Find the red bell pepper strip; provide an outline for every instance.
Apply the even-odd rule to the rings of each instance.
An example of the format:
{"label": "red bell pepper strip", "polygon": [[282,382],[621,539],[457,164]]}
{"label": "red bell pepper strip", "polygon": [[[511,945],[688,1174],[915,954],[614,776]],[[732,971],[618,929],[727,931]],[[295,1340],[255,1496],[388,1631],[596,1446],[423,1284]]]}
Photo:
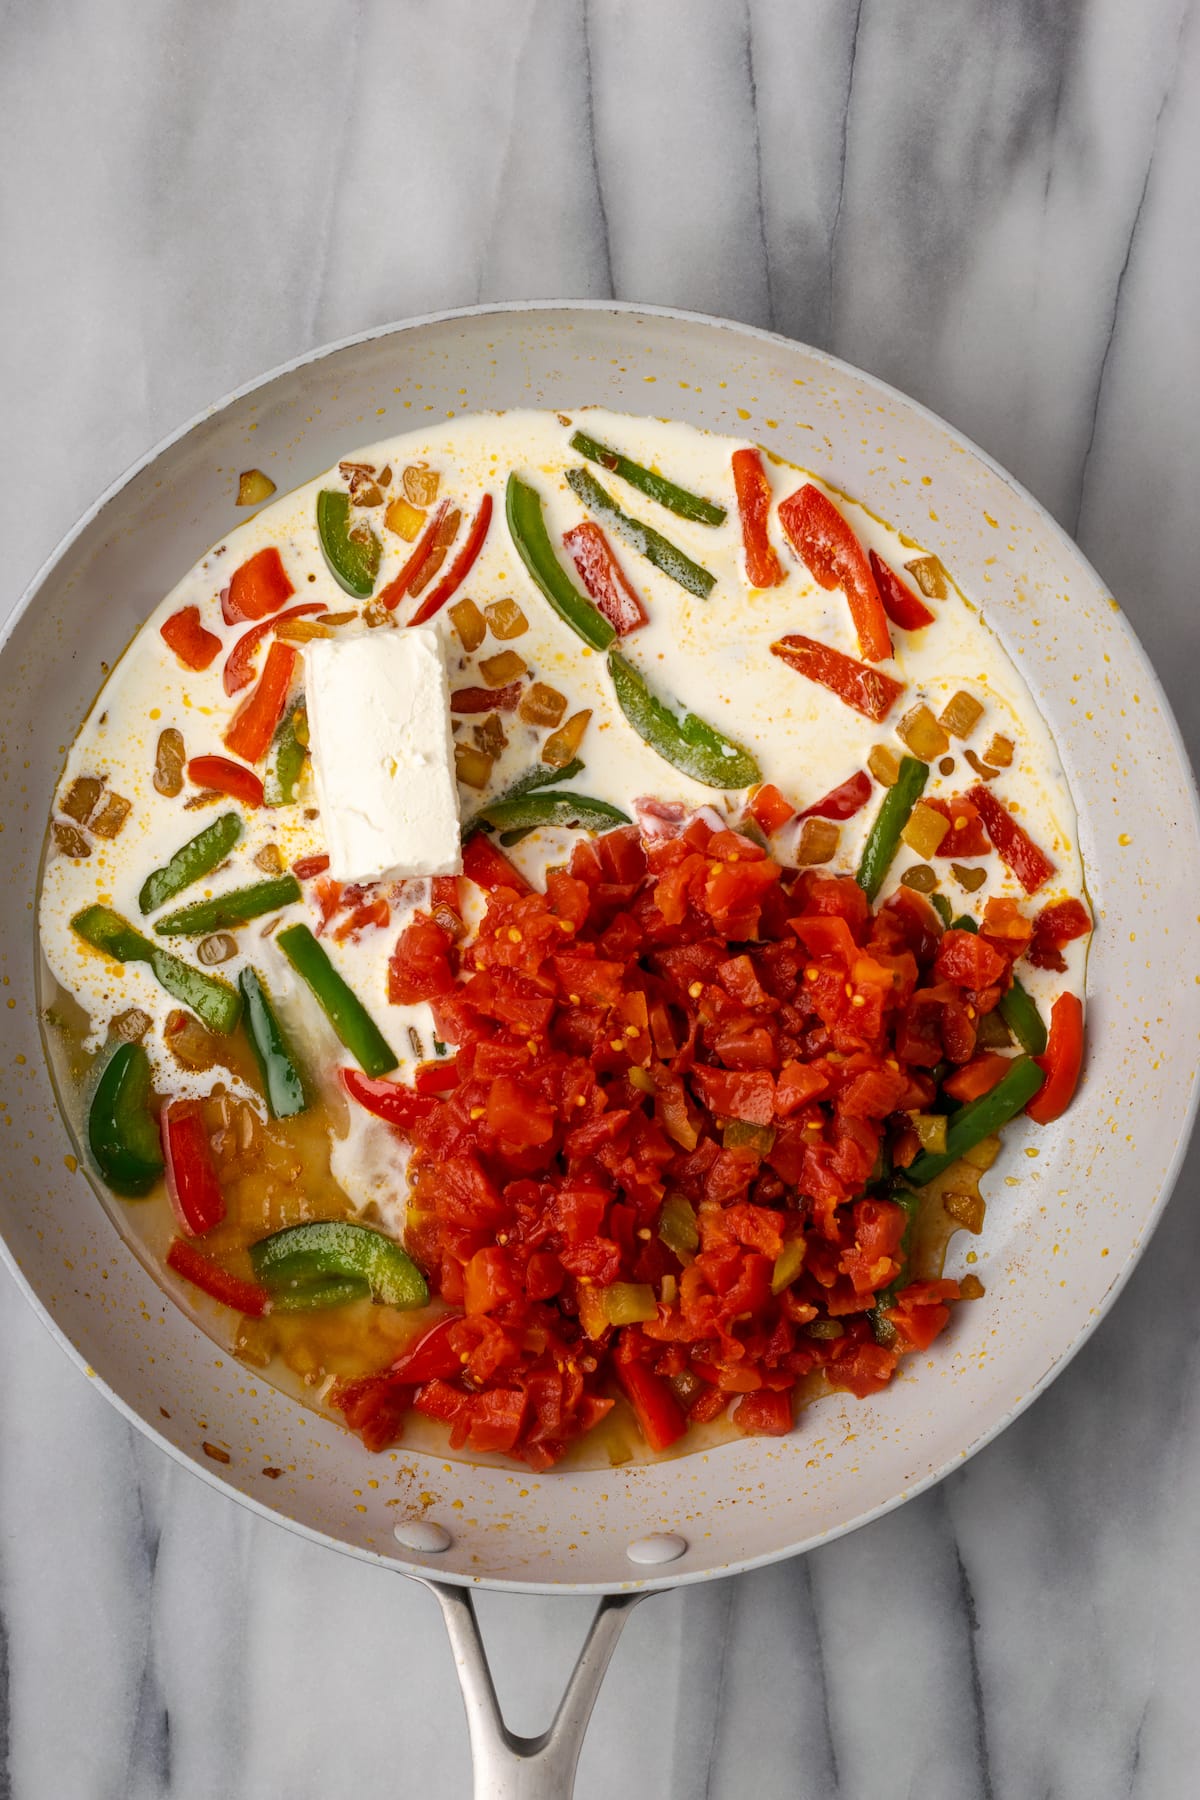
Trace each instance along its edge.
{"label": "red bell pepper strip", "polygon": [[854,816],[870,798],[873,788],[872,779],[866,771],[859,771],[817,802],[800,812],[799,818],[817,817],[837,821],[844,821]]}
{"label": "red bell pepper strip", "polygon": [[920,629],[934,622],[935,615],[912,590],[872,549],[869,553],[870,568],[884,609],[891,622],[907,630]]}
{"label": "red bell pepper strip", "polygon": [[377,597],[379,604],[392,611],[408,593],[410,585],[416,578],[436,547],[440,530],[450,507],[450,499],[444,499],[436,509],[409,557],[397,575],[381,591]]}
{"label": "red bell pepper strip", "polygon": [[259,620],[278,611],[295,590],[284,569],[279,550],[272,546],[258,552],[235,570],[228,588],[222,596],[222,610],[226,623]]}
{"label": "red bell pepper strip", "polygon": [[435,1096],[417,1093],[414,1089],[393,1081],[368,1077],[356,1068],[345,1066],[339,1071],[345,1089],[364,1109],[398,1129],[407,1130],[433,1112],[438,1104]]}
{"label": "red bell pepper strip", "polygon": [[478,557],[488,533],[493,509],[493,500],[490,493],[485,493],[462,547],[448,572],[426,597],[408,623],[412,626],[423,624],[436,615],[465,579]]}
{"label": "red bell pepper strip", "polygon": [[747,810],[764,833],[768,836],[781,829],[795,814],[795,809],[774,785],[769,783],[761,785],[753,790],[748,801]]}
{"label": "red bell pepper strip", "polygon": [[1001,859],[1014,873],[1027,893],[1032,894],[1038,891],[1055,871],[1055,867],[991,791],[980,783],[968,791],[967,797],[978,811],[990,839]]}
{"label": "red bell pepper strip", "polygon": [[226,747],[249,763],[259,762],[266,755],[285,706],[297,658],[297,651],[287,643],[277,641],[272,644],[257,687],[239,709],[223,738]]}
{"label": "red bell pepper strip", "polygon": [[813,639],[794,633],[769,646],[772,653],[802,674],[827,688],[855,710],[877,723],[882,722],[904,689],[904,684],[881,672]]}
{"label": "red bell pepper strip", "polygon": [[297,860],[292,866],[292,871],[301,881],[313,878],[326,872],[330,864],[330,856],[323,854],[318,854]]}
{"label": "red bell pepper strip", "polygon": [[451,713],[469,714],[513,711],[518,704],[523,690],[522,683],[518,681],[497,689],[475,686],[461,688],[451,693]]}
{"label": "red bell pepper strip", "polygon": [[283,621],[314,613],[324,613],[327,609],[323,601],[299,604],[253,626],[239,637],[226,659],[223,670],[224,691],[231,696],[250,684],[254,678],[253,657],[261,641]]}
{"label": "red bell pepper strip", "polygon": [[490,893],[505,887],[523,895],[532,891],[530,885],[511,861],[491,841],[483,832],[475,832],[463,847],[463,873],[479,887]]}
{"label": "red bell pepper strip", "polygon": [[745,447],[732,454],[732,467],[741,523],[747,576],[751,586],[762,589],[777,586],[785,580],[785,572],[768,536],[768,518],[772,493],[759,450]]}
{"label": "red bell pepper strip", "polygon": [[225,1218],[226,1208],[213,1161],[208,1132],[204,1124],[201,1103],[193,1099],[174,1100],[163,1107],[159,1118],[168,1195],[181,1228],[191,1236],[201,1236],[210,1231]]}
{"label": "red bell pepper strip", "polygon": [[992,1090],[1008,1071],[1011,1065],[1011,1059],[995,1052],[985,1052],[976,1056],[942,1083],[942,1091],[953,1099],[964,1103],[978,1099]]}
{"label": "red bell pepper strip", "polygon": [[601,527],[593,521],[585,520],[564,534],[563,541],[571,555],[582,582],[598,610],[607,619],[619,636],[624,636],[648,623],[648,615],[639,596],[628,580]]}
{"label": "red bell pepper strip", "polygon": [[448,1057],[419,1065],[414,1073],[414,1086],[418,1095],[442,1095],[454,1089],[458,1084],[457,1057]]}
{"label": "red bell pepper strip", "polygon": [[665,1381],[636,1359],[635,1353],[622,1354],[623,1340],[618,1343],[615,1359],[617,1376],[632,1406],[644,1439],[651,1449],[657,1451],[665,1450],[683,1434],[687,1426],[687,1420],[672,1390]]}
{"label": "red bell pepper strip", "polygon": [[193,605],[185,607],[168,618],[160,627],[160,634],[182,663],[191,670],[200,671],[207,669],[220,651],[221,639],[201,625],[198,606]]}
{"label": "red bell pepper strip", "polygon": [[235,1276],[183,1239],[177,1238],[172,1241],[166,1258],[167,1266],[210,1296],[242,1313],[257,1317],[265,1315],[270,1307],[270,1296],[267,1290],[258,1284]]}
{"label": "red bell pepper strip", "polygon": [[1067,943],[1088,934],[1092,928],[1092,919],[1082,902],[1073,898],[1046,906],[1035,921],[1032,940],[1028,953],[1030,962],[1036,967],[1064,970],[1066,965],[1060,953]]}
{"label": "red bell pepper strip", "polygon": [[1047,1052],[1033,1059],[1046,1075],[1045,1083],[1025,1108],[1027,1115],[1042,1126],[1053,1122],[1065,1112],[1076,1090],[1082,1064],[1084,1041],[1082,1004],[1076,994],[1065,992],[1057,997],[1052,1007]]}
{"label": "red bell pepper strip", "polygon": [[214,755],[204,755],[190,760],[187,766],[188,779],[199,787],[227,794],[252,808],[262,806],[264,797],[263,783],[253,771],[222,757]]}
{"label": "red bell pepper strip", "polygon": [[870,567],[856,536],[844,518],[823,493],[810,483],[782,501],[779,508],[779,518],[792,544],[819,584],[828,591],[840,586],[846,594],[863,656],[869,663],[888,659],[892,653],[888,622]]}

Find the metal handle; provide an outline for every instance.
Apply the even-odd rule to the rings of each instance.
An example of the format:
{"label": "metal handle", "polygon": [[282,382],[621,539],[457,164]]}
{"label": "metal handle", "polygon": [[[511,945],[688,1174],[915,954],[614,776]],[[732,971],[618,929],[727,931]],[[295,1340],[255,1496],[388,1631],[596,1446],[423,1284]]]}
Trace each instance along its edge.
{"label": "metal handle", "polygon": [[425,1577],[413,1576],[433,1593],[441,1608],[452,1650],[468,1723],[474,1774],[474,1800],[570,1800],[579,1754],[598,1692],[628,1613],[645,1595],[637,1592],[603,1597],[550,1727],[537,1737],[523,1737],[509,1730],[500,1710],[470,1591]]}

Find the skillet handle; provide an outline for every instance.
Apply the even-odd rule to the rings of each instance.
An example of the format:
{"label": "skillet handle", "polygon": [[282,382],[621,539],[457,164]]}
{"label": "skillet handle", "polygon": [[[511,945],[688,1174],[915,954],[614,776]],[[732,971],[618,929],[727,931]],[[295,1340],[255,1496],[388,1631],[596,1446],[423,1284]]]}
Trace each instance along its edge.
{"label": "skillet handle", "polygon": [[432,1592],[441,1608],[451,1646],[467,1718],[474,1771],[474,1800],[570,1800],[578,1757],[598,1692],[628,1613],[645,1595],[639,1592],[606,1596],[601,1601],[550,1728],[536,1737],[523,1737],[508,1730],[500,1709],[469,1589],[423,1577],[411,1576]]}

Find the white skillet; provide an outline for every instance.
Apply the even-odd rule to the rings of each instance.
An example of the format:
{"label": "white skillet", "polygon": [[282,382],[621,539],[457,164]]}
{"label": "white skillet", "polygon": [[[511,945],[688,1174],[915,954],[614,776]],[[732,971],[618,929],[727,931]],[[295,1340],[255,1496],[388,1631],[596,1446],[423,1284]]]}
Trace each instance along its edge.
{"label": "white skillet", "polygon": [[[29,587],[0,645],[0,731],[3,745],[0,1047],[14,1127],[0,1177],[0,1250],[47,1327],[128,1418],[203,1478],[307,1537],[437,1585],[464,1682],[481,1795],[567,1793],[583,1729],[625,1609],[647,1590],[734,1572],[805,1550],[864,1523],[931,1485],[1003,1429],[1066,1364],[1122,1288],[1179,1170],[1195,1105],[1195,1048],[1200,1027],[1200,821],[1188,760],[1159,684],[1123,615],[1078,550],[1030,496],[967,441],[897,392],[828,356],[758,330],[659,309],[576,303],[470,309],[393,326],[317,352],[232,395],[151,453],[92,507]],[[709,1453],[604,1472],[536,1476],[403,1451],[370,1458],[357,1440],[247,1373],[203,1333],[135,1258],[69,1153],[37,1035],[33,901],[48,806],[67,746],[109,667],[164,591],[233,522],[238,470],[261,466],[282,491],[315,475],[357,444],[451,413],[517,406],[573,407],[592,402],[751,437],[814,469],[938,553],[1014,654],[1056,737],[1079,811],[1081,844],[1098,923],[1089,966],[1089,1054],[1079,1099],[1059,1126],[1009,1131],[978,1253],[987,1298],[961,1310],[951,1333],[875,1401],[823,1400],[787,1440],[740,1440]],[[547,1747],[504,1734],[472,1621],[472,1585],[608,1595]]]}

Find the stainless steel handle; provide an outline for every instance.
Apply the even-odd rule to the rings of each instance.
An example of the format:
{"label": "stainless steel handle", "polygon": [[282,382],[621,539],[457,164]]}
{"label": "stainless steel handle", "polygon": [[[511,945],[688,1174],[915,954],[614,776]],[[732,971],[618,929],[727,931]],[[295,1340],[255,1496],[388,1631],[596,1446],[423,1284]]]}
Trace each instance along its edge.
{"label": "stainless steel handle", "polygon": [[433,1594],[441,1608],[451,1646],[467,1718],[474,1771],[474,1800],[570,1800],[579,1753],[598,1692],[628,1613],[645,1595],[637,1592],[603,1597],[550,1727],[537,1737],[523,1737],[508,1730],[500,1709],[469,1589],[414,1575]]}

